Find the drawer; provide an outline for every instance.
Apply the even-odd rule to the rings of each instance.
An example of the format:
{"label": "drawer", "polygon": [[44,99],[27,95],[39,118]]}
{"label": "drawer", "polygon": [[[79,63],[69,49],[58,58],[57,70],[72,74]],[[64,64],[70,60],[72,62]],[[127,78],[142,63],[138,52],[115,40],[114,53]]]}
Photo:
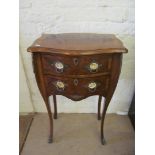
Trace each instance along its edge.
{"label": "drawer", "polygon": [[67,78],[57,77],[53,77],[49,75],[44,75],[45,83],[48,95],[56,94],[57,95],[71,96],[70,98],[74,99],[72,100],[77,100],[77,98],[81,99],[80,96],[84,98],[85,97],[93,95],[105,95],[107,91],[109,84],[109,77],[107,76],[99,76],[91,78]]}
{"label": "drawer", "polygon": [[100,73],[109,72],[111,68],[112,57],[108,54],[109,55],[103,54],[105,55],[93,55],[75,56],[68,56],[60,55],[62,56],[46,54],[42,55],[42,61],[44,74],[64,75],[80,75],[91,74]]}

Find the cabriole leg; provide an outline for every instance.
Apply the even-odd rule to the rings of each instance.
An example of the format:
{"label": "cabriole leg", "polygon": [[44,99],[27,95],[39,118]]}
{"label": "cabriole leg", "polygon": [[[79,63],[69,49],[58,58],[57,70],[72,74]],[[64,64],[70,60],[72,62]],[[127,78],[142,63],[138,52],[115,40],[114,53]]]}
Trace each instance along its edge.
{"label": "cabriole leg", "polygon": [[54,119],[57,119],[57,106],[56,95],[53,95],[54,108]]}
{"label": "cabriole leg", "polygon": [[108,105],[107,107],[108,104],[106,102],[106,100],[103,108],[103,109],[101,123],[101,142],[103,146],[105,143],[104,130],[104,124],[105,116],[107,109]]}
{"label": "cabriole leg", "polygon": [[100,111],[101,106],[102,96],[99,96],[98,103],[98,120],[102,119],[101,118]]}
{"label": "cabriole leg", "polygon": [[45,102],[48,113],[50,124],[50,132],[49,136],[48,143],[52,143],[53,141],[53,121],[52,114],[50,106],[49,98],[47,97],[45,100]]}

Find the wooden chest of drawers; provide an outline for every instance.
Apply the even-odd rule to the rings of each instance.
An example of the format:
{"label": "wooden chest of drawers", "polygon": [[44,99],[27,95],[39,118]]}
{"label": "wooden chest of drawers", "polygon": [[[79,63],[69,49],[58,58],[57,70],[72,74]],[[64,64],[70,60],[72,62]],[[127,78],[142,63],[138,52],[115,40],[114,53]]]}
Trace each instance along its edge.
{"label": "wooden chest of drawers", "polygon": [[[47,109],[49,117],[50,123],[50,131],[49,142],[52,142],[53,138],[53,122],[52,115],[48,98],[53,94],[54,108],[54,118],[57,119],[57,114],[56,95],[62,95],[67,97],[75,101],[78,101],[93,95],[99,95],[98,106],[98,119],[102,118],[101,123],[101,141],[103,145],[105,143],[103,130],[105,114],[116,87],[119,76],[121,70],[122,54],[127,52],[127,49],[123,46],[122,42],[113,35],[107,34],[86,34],[74,33],[66,34],[45,34],[35,41],[32,46],[28,48],[28,52],[32,52],[33,56],[33,63],[34,71],[39,89],[45,102]],[[105,97],[105,104],[101,118],[100,114],[100,109],[102,96]]]}

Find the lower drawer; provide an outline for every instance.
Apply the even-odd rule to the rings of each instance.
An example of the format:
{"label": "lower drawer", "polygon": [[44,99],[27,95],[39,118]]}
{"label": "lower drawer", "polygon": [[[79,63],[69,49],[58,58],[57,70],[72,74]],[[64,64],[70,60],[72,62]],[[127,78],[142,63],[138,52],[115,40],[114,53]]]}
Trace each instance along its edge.
{"label": "lower drawer", "polygon": [[44,76],[46,88],[47,92],[49,96],[54,94],[57,95],[63,95],[73,100],[79,100],[85,98],[89,96],[96,95],[103,95],[103,97],[106,93],[109,85],[109,76],[99,76],[91,78],[70,78],[54,77],[49,75],[45,75],[47,76]]}

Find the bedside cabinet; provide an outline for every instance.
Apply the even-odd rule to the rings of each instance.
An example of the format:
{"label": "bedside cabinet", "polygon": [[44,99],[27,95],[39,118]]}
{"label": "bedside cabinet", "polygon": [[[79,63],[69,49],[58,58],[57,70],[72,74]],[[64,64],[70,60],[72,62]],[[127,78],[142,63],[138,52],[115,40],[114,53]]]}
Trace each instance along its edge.
{"label": "bedside cabinet", "polygon": [[[103,130],[105,114],[116,87],[121,69],[122,59],[122,54],[127,52],[127,49],[123,45],[121,41],[113,35],[109,34],[102,34],[80,33],[66,33],[62,34],[44,34],[39,38],[28,48],[28,52],[31,52],[33,56],[33,66],[36,79],[40,92],[45,102],[47,109],[49,118],[50,128],[49,143],[53,142],[53,121],[52,114],[49,102],[49,96],[53,95],[54,111],[54,118],[57,119],[57,108],[56,95],[62,95],[74,101],[79,101],[86,98],[90,96],[97,95],[99,96],[98,103],[98,120],[102,119],[101,120],[101,143],[105,145],[104,132]],[[102,96],[105,97],[105,103],[101,117],[100,111]]]}

